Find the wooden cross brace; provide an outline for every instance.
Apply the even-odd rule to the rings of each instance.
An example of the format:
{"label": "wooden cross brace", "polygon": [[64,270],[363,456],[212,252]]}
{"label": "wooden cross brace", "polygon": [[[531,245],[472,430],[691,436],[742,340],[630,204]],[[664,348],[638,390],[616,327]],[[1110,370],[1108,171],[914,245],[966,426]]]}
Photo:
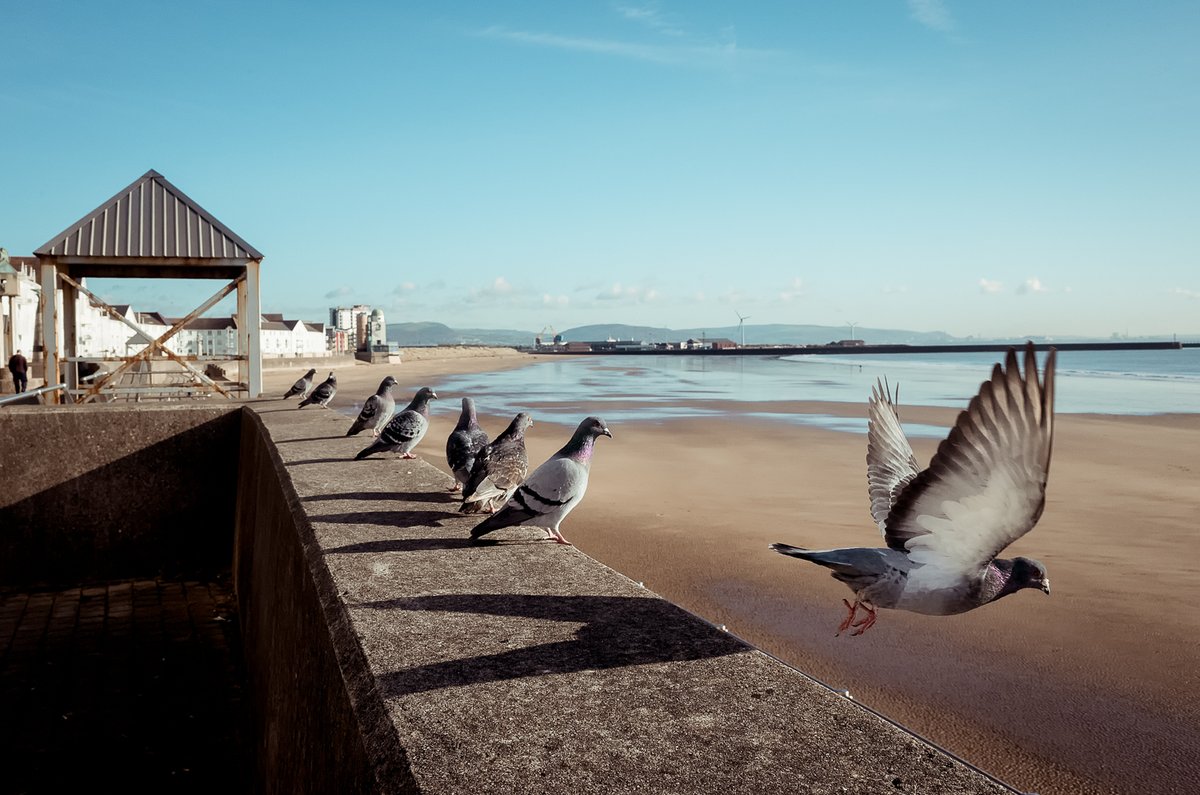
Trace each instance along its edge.
{"label": "wooden cross brace", "polygon": [[[173,325],[157,339],[151,340],[141,352],[125,360],[120,366],[96,380],[86,393],[78,398],[79,403],[87,402],[98,396],[104,386],[127,370],[138,361],[148,360],[155,350],[160,350],[168,357],[196,376],[201,382],[228,398],[234,396],[163,344],[167,340],[234,290],[245,277],[243,273],[226,285],[209,299]],[[149,339],[144,330],[131,322],[111,306],[65,274],[59,273],[58,278],[80,291],[116,319],[133,329],[139,335]]]}

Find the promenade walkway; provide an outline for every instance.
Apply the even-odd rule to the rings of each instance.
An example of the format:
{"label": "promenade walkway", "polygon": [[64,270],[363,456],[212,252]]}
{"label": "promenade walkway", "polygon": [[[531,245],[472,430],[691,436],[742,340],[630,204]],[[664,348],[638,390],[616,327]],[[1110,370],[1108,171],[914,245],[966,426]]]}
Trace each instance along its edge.
{"label": "promenade walkway", "polygon": [[139,579],[46,591],[0,592],[0,790],[3,794],[75,791],[247,792],[249,766],[235,606],[227,583]]}

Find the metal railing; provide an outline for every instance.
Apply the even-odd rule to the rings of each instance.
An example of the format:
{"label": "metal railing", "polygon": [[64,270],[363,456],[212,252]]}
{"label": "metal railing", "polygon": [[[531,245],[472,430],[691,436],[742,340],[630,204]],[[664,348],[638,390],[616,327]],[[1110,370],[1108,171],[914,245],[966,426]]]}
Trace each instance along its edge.
{"label": "metal railing", "polygon": [[0,406],[15,403],[22,403],[38,396],[60,390],[66,390],[66,383],[61,383],[49,386],[45,386],[35,389],[0,398]]}

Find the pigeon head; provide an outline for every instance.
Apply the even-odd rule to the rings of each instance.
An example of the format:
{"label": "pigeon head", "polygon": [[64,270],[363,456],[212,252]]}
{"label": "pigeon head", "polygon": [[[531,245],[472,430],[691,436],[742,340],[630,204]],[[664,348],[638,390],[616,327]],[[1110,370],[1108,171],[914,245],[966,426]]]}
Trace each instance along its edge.
{"label": "pigeon head", "polygon": [[612,434],[603,421],[597,417],[588,417],[583,421],[579,427],[579,431],[585,432],[594,438],[603,435],[612,438]]}
{"label": "pigeon head", "polygon": [[336,377],[333,371],[331,371],[327,379],[328,382],[332,383],[336,383]]}
{"label": "pigeon head", "polygon": [[1039,561],[1023,557],[1017,557],[1012,560],[1012,568],[1011,575],[1003,590],[1008,593],[1027,588],[1036,588],[1049,595],[1050,591],[1050,583],[1045,566]]}
{"label": "pigeon head", "polygon": [[596,417],[588,417],[582,421],[565,447],[560,450],[558,456],[567,457],[585,464],[589,463],[593,450],[595,441],[600,435],[612,437],[612,435],[602,420]]}
{"label": "pigeon head", "polygon": [[393,387],[398,383],[392,376],[386,376],[381,382],[377,390],[377,394],[382,395],[386,394]]}
{"label": "pigeon head", "polygon": [[462,410],[455,430],[465,430],[476,424],[477,416],[473,399],[469,397],[462,397]]}
{"label": "pigeon head", "polygon": [[523,438],[525,429],[533,424],[533,419],[527,412],[519,412],[514,418],[506,429],[497,437],[497,441],[504,439],[514,439]]}
{"label": "pigeon head", "polygon": [[417,391],[407,409],[418,411],[428,417],[428,404],[430,400],[437,399],[436,393],[430,387],[422,387]]}
{"label": "pigeon head", "polygon": [[306,373],[305,378],[311,378],[315,375],[316,371],[316,368],[312,368]]}

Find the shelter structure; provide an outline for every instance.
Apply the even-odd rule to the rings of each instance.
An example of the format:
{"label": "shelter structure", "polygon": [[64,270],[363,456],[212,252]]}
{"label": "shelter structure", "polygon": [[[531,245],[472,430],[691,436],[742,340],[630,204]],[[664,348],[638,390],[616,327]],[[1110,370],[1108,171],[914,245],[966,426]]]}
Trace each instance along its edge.
{"label": "shelter structure", "polygon": [[[152,169],[36,250],[42,291],[41,324],[48,381],[65,362],[67,393],[75,402],[87,402],[106,396],[152,391],[156,394],[214,392],[231,398],[234,391],[256,397],[262,392],[262,363],[260,333],[260,268],[263,255]],[[225,287],[154,339],[82,285],[85,277],[124,278],[227,279]],[[178,354],[165,344],[182,328],[236,290],[238,355],[218,357],[238,361],[238,383],[231,389],[212,380],[195,364],[214,357]],[[121,357],[121,364],[81,389],[78,364],[95,360],[77,355],[75,310],[78,294],[82,293],[149,343],[139,354]],[[154,356],[171,360],[181,366],[193,383],[185,387],[121,386],[122,376],[138,366],[147,367]],[[63,312],[61,346],[58,336],[58,310]]]}

